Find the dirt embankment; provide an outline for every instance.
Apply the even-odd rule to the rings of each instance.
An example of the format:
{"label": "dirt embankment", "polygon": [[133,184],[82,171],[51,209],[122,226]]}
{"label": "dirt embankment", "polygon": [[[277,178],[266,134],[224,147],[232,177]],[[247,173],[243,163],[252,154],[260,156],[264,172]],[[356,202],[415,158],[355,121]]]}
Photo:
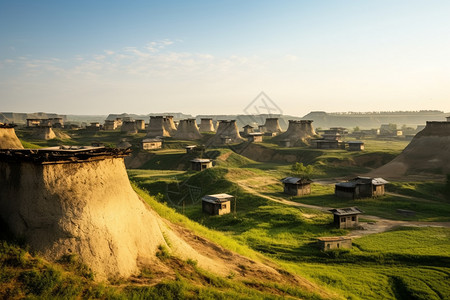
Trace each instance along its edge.
{"label": "dirt embankment", "polygon": [[450,173],[450,122],[428,122],[426,128],[415,136],[408,146],[404,149],[400,155],[387,164],[372,172],[368,175],[375,176],[379,176],[389,178],[395,178],[426,173],[433,174],[445,174]]}
{"label": "dirt embankment", "polygon": [[23,149],[22,143],[21,143],[16,134],[14,128],[6,128],[0,127],[0,149]]}
{"label": "dirt embankment", "polygon": [[235,274],[236,279],[255,279],[264,281],[299,285],[308,290],[321,294],[326,298],[329,294],[319,287],[300,277],[279,269],[275,264],[265,260],[258,262],[237,254],[213,243],[180,226],[163,219],[146,203],[136,195],[129,182],[123,160],[119,158],[107,158],[103,160],[79,162],[75,163],[41,164],[29,162],[0,162],[0,182],[5,183],[0,186],[0,216],[8,225],[16,236],[24,237],[31,249],[40,253],[46,258],[54,262],[67,254],[77,254],[81,260],[94,271],[97,280],[136,276],[144,269],[150,270],[161,278],[174,278],[177,270],[157,258],[156,254],[161,246],[167,248],[170,253],[182,260],[192,259],[198,262],[198,266],[220,276]]}

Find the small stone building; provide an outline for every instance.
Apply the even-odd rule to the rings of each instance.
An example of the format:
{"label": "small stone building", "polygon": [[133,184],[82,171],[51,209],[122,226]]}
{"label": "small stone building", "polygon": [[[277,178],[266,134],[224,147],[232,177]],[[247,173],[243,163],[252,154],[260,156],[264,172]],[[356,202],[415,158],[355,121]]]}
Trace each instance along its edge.
{"label": "small stone building", "polygon": [[91,122],[90,125],[86,126],[86,130],[91,131],[98,131],[102,128],[101,127],[99,122]]}
{"label": "small stone building", "polygon": [[358,226],[359,224],[359,214],[363,214],[363,211],[356,207],[349,207],[345,208],[340,208],[328,210],[334,215],[334,225],[338,228],[353,228]]}
{"label": "small stone building", "polygon": [[212,161],[211,159],[207,159],[197,158],[192,160],[191,161],[191,169],[195,171],[201,171],[212,167]]}
{"label": "small stone building", "polygon": [[290,147],[291,145],[291,141],[288,139],[284,139],[286,140],[281,140],[279,143],[281,147]]}
{"label": "small stone building", "polygon": [[364,150],[364,142],[360,141],[349,141],[348,144],[348,151],[360,151]]}
{"label": "small stone building", "polygon": [[245,135],[249,135],[249,134],[254,132],[254,127],[250,125],[246,125],[242,128],[244,129],[243,134]]}
{"label": "small stone building", "polygon": [[381,196],[385,194],[385,185],[389,182],[381,178],[360,177],[360,176],[347,182],[343,182],[335,184],[335,195],[340,198],[346,198],[351,199],[371,197]]}
{"label": "small stone building", "polygon": [[161,149],[162,147],[162,141],[161,139],[153,138],[147,138],[149,139],[144,139],[141,141],[141,145],[143,150],[148,150]]}
{"label": "small stone building", "polygon": [[287,177],[281,180],[284,185],[284,193],[290,195],[296,196],[300,196],[307,195],[311,193],[311,180],[303,178],[291,177]]}
{"label": "small stone building", "polygon": [[223,194],[219,194],[207,195],[202,198],[202,211],[210,215],[222,215],[227,214],[231,212],[231,202],[234,197],[230,195],[222,193]]}
{"label": "small stone building", "polygon": [[263,140],[262,136],[264,135],[261,133],[249,133],[248,136],[248,142],[259,143],[257,142],[262,142]]}
{"label": "small stone building", "polygon": [[189,146],[185,146],[186,153],[190,153],[196,150],[197,146],[195,145],[187,145]]}
{"label": "small stone building", "polygon": [[351,249],[352,247],[352,239],[348,237],[320,237],[322,238],[318,238],[318,243],[321,250],[326,251],[334,249]]}
{"label": "small stone building", "polygon": [[320,149],[337,149],[342,148],[342,144],[340,141],[336,140],[318,139],[312,141],[312,144],[316,146],[315,148]]}
{"label": "small stone building", "polygon": [[117,121],[115,120],[105,120],[104,123],[104,130],[107,131],[112,131],[116,129],[117,129],[118,125],[117,126]]}

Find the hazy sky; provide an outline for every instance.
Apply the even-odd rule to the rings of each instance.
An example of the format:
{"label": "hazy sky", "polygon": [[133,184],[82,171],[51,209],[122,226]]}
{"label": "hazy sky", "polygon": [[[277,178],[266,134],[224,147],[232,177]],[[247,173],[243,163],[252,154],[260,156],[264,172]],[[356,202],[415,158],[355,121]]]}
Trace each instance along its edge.
{"label": "hazy sky", "polygon": [[0,111],[32,112],[43,111],[70,114],[144,113],[169,111],[196,114],[242,113],[246,106],[263,90],[285,114],[302,116],[312,110],[337,111],[364,111],[436,109],[450,111],[450,1],[410,0],[360,1],[121,1],[0,0]]}

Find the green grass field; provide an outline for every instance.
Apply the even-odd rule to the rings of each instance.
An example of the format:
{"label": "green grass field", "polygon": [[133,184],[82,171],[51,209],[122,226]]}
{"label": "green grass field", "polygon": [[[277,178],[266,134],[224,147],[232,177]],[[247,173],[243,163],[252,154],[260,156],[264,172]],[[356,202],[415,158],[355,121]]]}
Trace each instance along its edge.
{"label": "green grass field", "polygon": [[[190,144],[203,144],[209,136],[205,136],[204,140],[194,142],[166,139],[163,150],[151,151],[150,159],[139,168],[127,171],[137,193],[163,218],[180,225],[226,248],[258,261],[271,261],[287,271],[303,276],[334,293],[339,299],[450,299],[450,229],[434,227],[401,227],[394,230],[353,239],[353,249],[324,252],[319,249],[316,241],[318,237],[345,235],[351,231],[333,228],[331,215],[315,209],[290,206],[272,200],[283,199],[314,205],[332,207],[359,206],[366,214],[394,220],[450,222],[450,204],[445,183],[431,181],[391,182],[386,188],[391,194],[376,198],[349,200],[337,199],[334,195],[334,185],[313,183],[311,196],[293,197],[282,194],[280,178],[293,175],[291,168],[294,160],[313,167],[311,179],[350,177],[361,174],[388,162],[401,152],[408,142],[399,140],[387,141],[366,139],[366,152],[350,152],[343,150],[321,150],[304,147],[280,148],[267,137],[259,146],[260,155],[238,155],[245,144],[221,148],[210,148],[199,155],[214,159],[214,168],[199,172],[189,171],[189,160],[200,154],[185,154],[184,146]],[[186,262],[180,262],[188,272],[179,274],[175,280],[168,280],[152,286],[139,286],[120,283],[111,285],[98,285],[91,280],[88,270],[72,261],[52,265],[9,242],[4,242],[0,251],[0,283],[9,283],[0,289],[0,296],[19,291],[16,297],[68,297],[126,299],[182,299],[232,299],[320,298],[315,294],[309,294],[296,287],[272,286],[261,283],[237,282],[230,278],[221,278],[204,272]],[[201,197],[206,194],[229,193],[237,198],[232,204],[232,213],[221,216],[208,216],[201,212]],[[107,132],[84,134],[74,132],[70,141],[55,140],[44,142],[27,140],[27,145],[38,147],[62,143],[85,144],[93,140],[114,144],[124,136],[119,132]],[[136,151],[144,133],[128,137]],[[408,217],[398,214],[397,209],[413,210],[417,215]]]}

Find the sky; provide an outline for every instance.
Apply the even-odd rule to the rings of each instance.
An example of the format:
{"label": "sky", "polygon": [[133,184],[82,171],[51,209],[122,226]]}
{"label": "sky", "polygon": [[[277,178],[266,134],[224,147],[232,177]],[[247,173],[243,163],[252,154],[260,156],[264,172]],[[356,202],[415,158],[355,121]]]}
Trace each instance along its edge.
{"label": "sky", "polygon": [[289,1],[242,0],[204,1],[155,1],[79,0],[75,1],[45,0],[0,0],[0,111],[27,112],[43,111],[64,114],[84,114],[180,112],[191,114],[244,114],[262,91],[279,113],[302,116],[311,111],[341,112],[350,111],[439,110],[450,112],[450,1],[417,0]]}

